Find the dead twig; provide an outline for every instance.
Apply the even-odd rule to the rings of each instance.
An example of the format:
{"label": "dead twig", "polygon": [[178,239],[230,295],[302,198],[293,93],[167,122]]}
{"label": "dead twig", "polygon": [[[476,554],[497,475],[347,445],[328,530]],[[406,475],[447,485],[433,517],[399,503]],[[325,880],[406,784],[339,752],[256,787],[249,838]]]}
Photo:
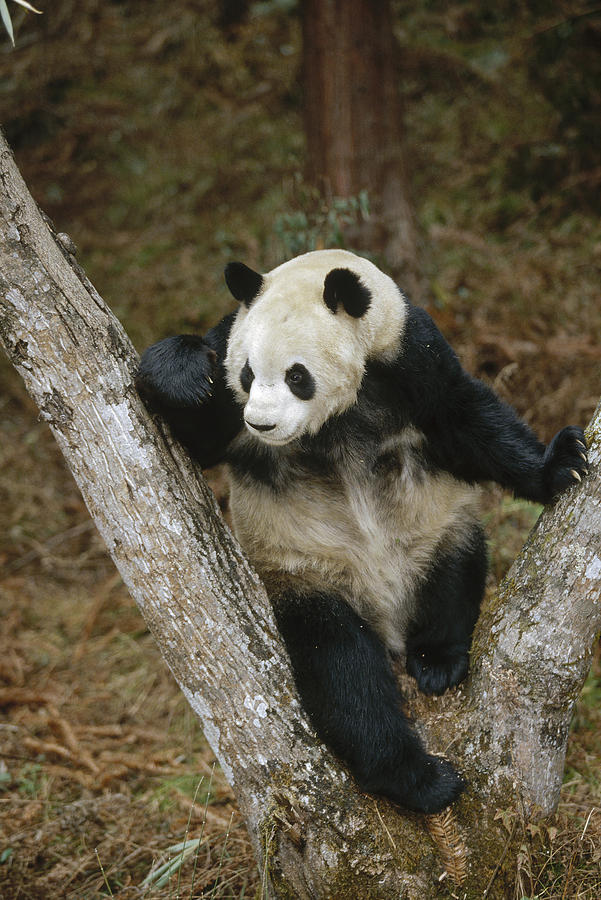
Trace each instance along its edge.
{"label": "dead twig", "polygon": [[78,662],[84,654],[86,646],[100,614],[111,593],[121,582],[121,577],[118,572],[114,572],[96,592],[85,622],[82,633],[74,652],[73,657],[74,661]]}
{"label": "dead twig", "polygon": [[40,705],[45,705],[52,704],[56,699],[53,695],[18,687],[12,687],[8,688],[0,688],[0,707],[14,705],[25,705],[29,704]]}

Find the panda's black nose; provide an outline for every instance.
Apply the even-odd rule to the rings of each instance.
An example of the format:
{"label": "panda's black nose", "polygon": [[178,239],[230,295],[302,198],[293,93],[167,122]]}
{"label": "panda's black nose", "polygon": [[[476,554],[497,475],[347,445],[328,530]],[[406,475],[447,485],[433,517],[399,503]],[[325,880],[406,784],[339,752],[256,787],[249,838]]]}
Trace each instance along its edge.
{"label": "panda's black nose", "polygon": [[250,422],[245,423],[253,429],[262,432],[271,431],[276,427],[275,424],[254,424]]}

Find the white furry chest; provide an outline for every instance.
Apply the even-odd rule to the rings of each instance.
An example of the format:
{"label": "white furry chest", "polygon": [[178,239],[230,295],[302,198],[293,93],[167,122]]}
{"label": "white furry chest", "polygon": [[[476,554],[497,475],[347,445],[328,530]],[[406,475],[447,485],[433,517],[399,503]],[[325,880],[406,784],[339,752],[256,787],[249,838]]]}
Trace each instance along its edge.
{"label": "white furry chest", "polygon": [[287,481],[283,489],[276,491],[249,478],[232,478],[231,504],[236,535],[261,575],[286,574],[305,584],[307,590],[333,591],[343,596],[358,613],[373,625],[391,649],[402,652],[404,633],[412,611],[416,585],[428,567],[441,541],[449,530],[462,528],[474,519],[475,491],[445,474],[428,474],[406,457],[401,464],[369,470],[358,461],[318,477],[299,474]]}

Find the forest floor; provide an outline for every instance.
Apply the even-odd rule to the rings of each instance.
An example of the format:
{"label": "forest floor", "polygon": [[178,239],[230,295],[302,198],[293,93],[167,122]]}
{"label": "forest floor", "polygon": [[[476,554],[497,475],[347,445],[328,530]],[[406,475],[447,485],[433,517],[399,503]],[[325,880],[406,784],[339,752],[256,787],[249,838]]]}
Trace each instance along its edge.
{"label": "forest floor", "polygon": [[[81,263],[140,348],[168,333],[205,329],[229,308],[220,272],[234,258],[265,270],[294,252],[339,242],[350,207],[325,203],[302,183],[301,45],[298,16],[277,3],[253,3],[248,21],[228,31],[217,25],[217,3],[150,3],[59,0],[38,17],[15,12],[17,50],[0,36],[0,119],[30,189],[59,231],[67,231],[78,246]],[[210,750],[102,545],[55,443],[8,363],[0,359],[0,889],[2,898],[238,898],[263,895],[241,815]],[[586,424],[601,394],[600,173],[588,153],[589,114],[599,122],[601,107],[589,45],[599,36],[594,20],[571,23],[558,3],[546,19],[483,17],[474,5],[418,4],[399,27],[410,183],[423,245],[424,301],[471,371],[489,381],[546,440],[566,422]],[[516,870],[515,899],[599,898],[601,894],[601,665],[598,653],[573,717],[561,803],[554,819],[528,830]],[[506,570],[540,511],[493,488],[486,493],[484,509],[491,545],[491,585]],[[586,100],[566,125],[572,95],[560,104],[566,85]],[[224,503],[223,476],[213,472],[212,485]],[[162,881],[157,866],[172,862]]]}

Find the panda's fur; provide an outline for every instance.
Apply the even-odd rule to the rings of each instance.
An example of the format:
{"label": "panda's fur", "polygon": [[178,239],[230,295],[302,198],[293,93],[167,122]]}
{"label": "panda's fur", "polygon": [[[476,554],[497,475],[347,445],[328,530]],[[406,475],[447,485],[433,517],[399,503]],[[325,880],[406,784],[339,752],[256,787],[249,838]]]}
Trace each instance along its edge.
{"label": "panda's fur", "polygon": [[[306,473],[292,451],[281,455],[274,465],[280,485],[277,489],[236,470],[232,473],[230,501],[235,533],[263,580],[282,591],[286,585],[285,573],[294,575],[294,582],[315,589],[332,588],[375,629],[390,650],[402,654],[407,627],[413,611],[416,584],[423,576],[440,546],[468,543],[477,517],[477,490],[443,473],[426,473],[415,448],[419,448],[420,434],[408,427],[395,439],[383,443],[381,457],[375,460],[355,447],[342,454],[330,471]],[[236,440],[247,444],[250,439],[243,435]]]}
{"label": "panda's fur", "polygon": [[[371,262],[341,249],[306,254],[283,264],[264,277],[261,291],[248,308],[243,306],[231,328],[225,361],[226,381],[244,408],[245,422],[276,427],[260,436],[268,446],[281,447],[270,462],[271,483],[267,484],[233,467],[230,503],[236,535],[262,577],[272,585],[285,586],[284,572],[316,590],[325,585],[336,590],[380,635],[391,650],[401,653],[417,582],[427,568],[439,544],[452,535],[456,543],[466,540],[477,517],[475,489],[443,473],[427,473],[419,457],[420,433],[411,425],[372,447],[338,445],[338,457],[321,473],[312,472],[308,479],[302,469],[306,449],[295,442],[304,435],[315,435],[326,422],[355,404],[368,360],[391,361],[400,350],[408,306],[398,287]],[[363,316],[336,315],[324,304],[323,285],[329,272],[350,266],[375,297]],[[293,398],[285,382],[285,372],[297,362],[319,375],[314,396],[307,400]],[[235,459],[239,444],[251,449],[256,438],[252,426],[239,435],[232,450]],[[247,361],[255,376],[248,394],[241,386],[240,374]]]}
{"label": "panda's fur", "polygon": [[581,428],[563,428],[547,448],[486,386],[467,375],[427,314],[409,303],[391,279],[370,262],[341,249],[306,253],[262,276],[238,262],[226,267],[226,282],[242,306],[202,338],[184,335],[154,344],[143,356],[138,382],[141,393],[166,419],[203,467],[225,459],[230,470],[232,515],[236,534],[267,587],[291,660],[299,692],[318,732],[347,763],[363,789],[383,794],[406,807],[431,814],[454,801],[464,783],[448,761],[428,754],[403,714],[390,657],[401,657],[423,691],[437,694],[458,683],[467,673],[469,646],[486,580],[486,547],[478,516],[478,482],[493,479],[529,499],[546,502],[585,472],[586,452]]}

